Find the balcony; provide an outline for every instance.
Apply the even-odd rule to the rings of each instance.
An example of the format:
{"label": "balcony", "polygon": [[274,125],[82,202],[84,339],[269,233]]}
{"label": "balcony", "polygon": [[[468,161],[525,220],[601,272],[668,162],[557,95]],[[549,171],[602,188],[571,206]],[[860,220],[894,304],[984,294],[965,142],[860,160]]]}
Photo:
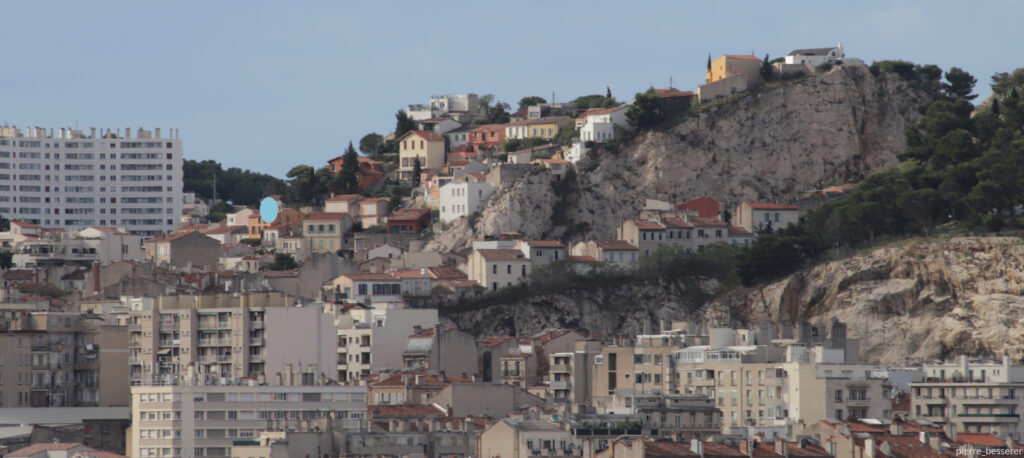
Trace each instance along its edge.
{"label": "balcony", "polygon": [[264,322],[262,321],[250,321],[250,329],[264,329]]}
{"label": "balcony", "polygon": [[264,362],[265,358],[263,354],[250,354],[249,357],[249,362],[251,363],[255,363]]}
{"label": "balcony", "polygon": [[570,373],[570,366],[566,362],[562,364],[552,364],[549,369],[549,373]]}
{"label": "balcony", "polygon": [[162,330],[178,330],[180,326],[180,321],[159,321],[159,328]]}
{"label": "balcony", "polygon": [[143,329],[143,325],[140,323],[133,323],[129,324],[129,331],[136,332],[141,332]]}
{"label": "balcony", "polygon": [[198,343],[199,346],[231,346],[231,340],[227,338],[221,339],[200,339]]}
{"label": "balcony", "polygon": [[180,346],[181,344],[181,340],[179,339],[164,339],[159,341],[159,346],[162,347],[169,347]]}
{"label": "balcony", "polygon": [[141,358],[137,357],[130,357],[129,360],[129,364],[132,365],[139,365],[143,364],[143,360]]}
{"label": "balcony", "polygon": [[549,385],[552,390],[565,390],[569,389],[570,385],[568,381],[551,381]]}
{"label": "balcony", "polygon": [[249,340],[249,345],[252,346],[260,346],[265,345],[265,340],[261,337],[251,337]]}

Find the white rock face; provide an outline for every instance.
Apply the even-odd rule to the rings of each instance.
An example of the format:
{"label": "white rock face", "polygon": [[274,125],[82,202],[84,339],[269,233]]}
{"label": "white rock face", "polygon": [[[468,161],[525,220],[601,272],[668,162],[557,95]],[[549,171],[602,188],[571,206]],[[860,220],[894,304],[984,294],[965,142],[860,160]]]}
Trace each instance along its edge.
{"label": "white rock face", "polygon": [[554,186],[548,172],[534,173],[498,191],[478,219],[475,229],[459,221],[434,239],[427,249],[445,250],[465,247],[475,234],[497,234],[501,232],[522,232],[528,238],[613,238],[621,220],[634,217],[647,198],[677,202],[707,194],[733,204],[741,200],[777,201],[814,188],[821,182],[854,180],[897,163],[895,155],[903,151],[905,129],[917,122],[930,98],[893,75],[883,74],[875,78],[866,67],[837,68],[826,75],[752,93],[733,102],[715,106],[681,121],[666,131],[646,132],[620,151],[613,148],[597,148],[579,163],[579,172],[574,182]]}
{"label": "white rock face", "polygon": [[706,315],[721,323],[742,324],[767,319],[780,322],[809,321],[824,324],[835,318],[847,323],[849,336],[861,339],[861,357],[866,361],[885,364],[903,364],[906,357],[927,360],[962,354],[1008,354],[1019,361],[1024,355],[1024,240],[1013,237],[968,237],[939,241],[909,243],[901,247],[880,248],[847,259],[823,264],[767,286],[725,297],[708,305]]}

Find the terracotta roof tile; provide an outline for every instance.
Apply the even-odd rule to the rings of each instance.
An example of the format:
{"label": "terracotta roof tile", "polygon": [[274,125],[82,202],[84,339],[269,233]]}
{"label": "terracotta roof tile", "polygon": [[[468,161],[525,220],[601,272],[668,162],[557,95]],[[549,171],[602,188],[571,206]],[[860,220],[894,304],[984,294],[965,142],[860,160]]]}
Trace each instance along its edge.
{"label": "terracotta roof tile", "polygon": [[769,203],[765,203],[745,202],[743,203],[753,209],[764,210],[797,210],[799,207],[796,205],[781,204]]}
{"label": "terracotta roof tile", "polygon": [[323,220],[328,220],[335,221],[343,219],[348,213],[342,212],[311,212],[305,216],[305,220],[308,221],[312,220],[316,221]]}
{"label": "terracotta roof tile", "polygon": [[481,249],[476,251],[486,260],[491,261],[528,261],[520,250],[506,249]]}
{"label": "terracotta roof tile", "polygon": [[628,251],[636,251],[639,249],[628,242],[620,240],[598,240],[594,242],[598,245],[597,246],[603,250]]}

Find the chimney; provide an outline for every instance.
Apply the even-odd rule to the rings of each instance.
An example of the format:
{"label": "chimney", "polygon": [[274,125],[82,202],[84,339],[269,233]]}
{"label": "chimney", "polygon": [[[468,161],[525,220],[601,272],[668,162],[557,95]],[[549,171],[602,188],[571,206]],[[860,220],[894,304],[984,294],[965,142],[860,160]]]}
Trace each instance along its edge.
{"label": "chimney", "polygon": [[468,416],[464,418],[463,422],[463,426],[464,432],[472,433],[473,429],[473,418],[472,416]]}
{"label": "chimney", "polygon": [[899,436],[903,434],[903,427],[902,423],[894,422],[890,425],[890,434],[895,436]]}
{"label": "chimney", "polygon": [[161,139],[161,130],[158,126],[156,129],[155,127],[155,138],[157,139]]}
{"label": "chimney", "polygon": [[1004,441],[1008,449],[1014,449],[1015,447],[1015,443],[1012,435],[1008,433],[1005,437],[1005,441]]}
{"label": "chimney", "polygon": [[919,434],[919,441],[924,444],[928,444],[927,433],[924,431],[920,431]]}
{"label": "chimney", "polygon": [[784,438],[775,438],[775,451],[779,454],[786,458],[788,458],[788,452],[787,445]]}
{"label": "chimney", "polygon": [[950,434],[949,438],[950,438],[952,442],[958,442],[957,435],[957,426],[953,421],[949,422]]}
{"label": "chimney", "polygon": [[876,446],[874,438],[869,438],[864,440],[864,456],[868,458],[875,458],[875,446]]}
{"label": "chimney", "polygon": [[702,458],[706,455],[704,455],[703,442],[698,439],[691,439],[690,444],[690,451],[696,454]]}

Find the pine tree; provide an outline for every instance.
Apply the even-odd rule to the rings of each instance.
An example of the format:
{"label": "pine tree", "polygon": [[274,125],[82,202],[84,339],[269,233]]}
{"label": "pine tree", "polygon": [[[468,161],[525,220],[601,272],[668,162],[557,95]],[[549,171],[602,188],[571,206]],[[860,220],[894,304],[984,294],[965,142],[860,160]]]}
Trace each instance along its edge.
{"label": "pine tree", "polygon": [[710,53],[708,54],[707,65],[707,71],[709,71],[710,73],[712,66],[712,61]]}
{"label": "pine tree", "polygon": [[332,183],[332,191],[338,194],[354,194],[359,192],[358,173],[358,155],[351,141],[343,154],[343,160],[341,170],[336,174]]}
{"label": "pine tree", "polygon": [[418,187],[420,184],[420,177],[422,169],[420,168],[422,167],[418,156],[414,160],[412,174],[412,179],[413,187]]}

